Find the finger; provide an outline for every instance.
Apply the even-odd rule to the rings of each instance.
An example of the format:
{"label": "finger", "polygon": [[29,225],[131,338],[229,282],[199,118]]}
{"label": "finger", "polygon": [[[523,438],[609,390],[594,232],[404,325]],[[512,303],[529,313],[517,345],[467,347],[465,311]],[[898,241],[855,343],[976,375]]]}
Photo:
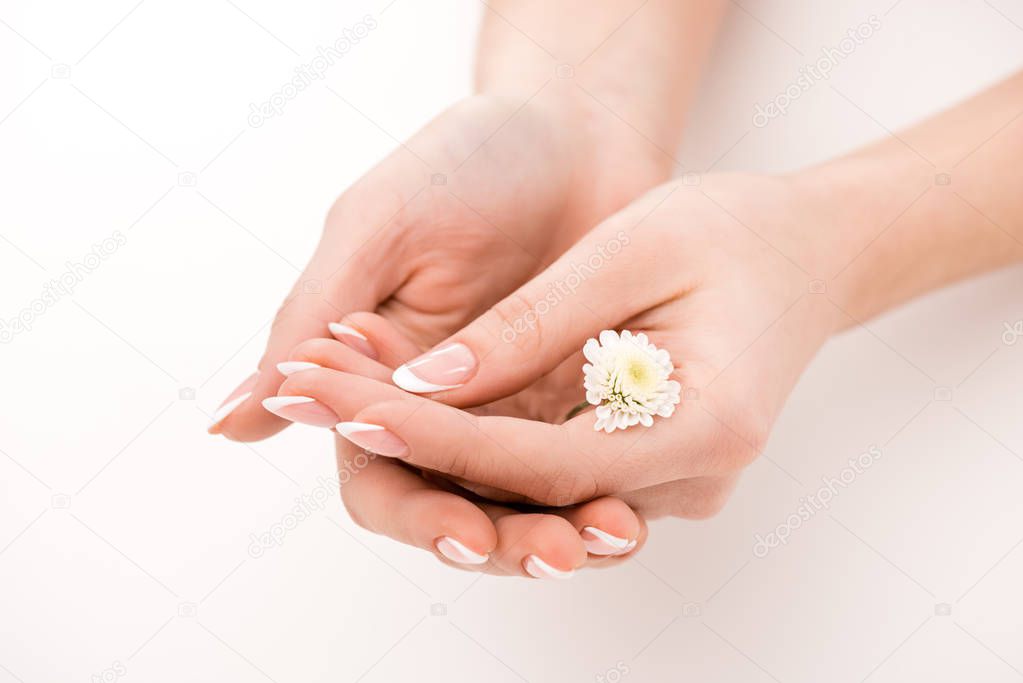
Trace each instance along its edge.
{"label": "finger", "polygon": [[237,440],[250,441],[266,438],[289,424],[263,408],[260,401],[277,393],[282,377],[275,366],[287,358],[292,349],[306,339],[331,336],[327,326],[350,311],[371,310],[381,301],[387,298],[403,280],[406,274],[400,265],[385,265],[385,257],[392,252],[410,218],[397,219],[396,207],[402,206],[419,192],[410,181],[399,182],[400,189],[383,197],[364,192],[346,193],[333,207],[317,251],[275,317],[265,351],[255,376],[243,382],[244,390],[237,389],[218,411],[209,431]]}
{"label": "finger", "polygon": [[479,506],[490,516],[497,531],[497,545],[490,557],[490,563],[495,573],[517,576],[529,576],[540,579],[563,579],[571,577],[575,571],[587,562],[587,554],[581,538],[572,525],[557,515],[541,513],[521,513],[506,507],[485,503]]}
{"label": "finger", "polygon": [[421,348],[412,341],[389,320],[378,314],[360,311],[347,314],[338,322],[329,324],[329,331],[336,339],[369,357],[392,369],[413,358],[421,353]]}
{"label": "finger", "polygon": [[288,419],[309,422],[306,416],[293,413],[310,409],[331,411],[321,426],[337,424],[338,432],[359,446],[385,456],[399,458],[408,464],[518,494],[542,505],[564,506],[620,490],[634,490],[676,479],[713,473],[732,464],[715,456],[715,450],[729,445],[728,433],[712,432],[708,443],[705,412],[691,408],[677,411],[670,419],[656,421],[652,427],[616,431],[610,434],[593,430],[593,414],[583,414],[561,425],[497,416],[476,416],[364,377],[323,369],[313,369],[290,376],[281,388],[281,396],[303,402],[289,408]]}
{"label": "finger", "polygon": [[635,512],[623,501],[614,497],[603,497],[573,507],[555,511],[573,526],[579,534],[589,554],[596,556],[614,556],[627,554],[635,548],[645,525]]}
{"label": "finger", "polygon": [[[647,524],[640,513],[621,498],[608,496],[567,508],[551,508],[550,513],[563,517],[577,529],[591,557],[591,564],[598,558],[623,556],[642,546],[647,534]],[[522,496],[491,487],[484,487],[465,480],[446,478],[445,481],[452,481],[459,487],[485,499],[512,503],[523,503]],[[636,492],[644,503],[651,502],[643,494],[659,487]],[[439,476],[430,479],[440,480]]]}
{"label": "finger", "polygon": [[612,567],[627,561],[638,553],[645,545],[649,537],[649,531],[646,521],[636,513],[640,524],[640,530],[636,539],[629,542],[625,549],[615,554],[603,556],[591,554],[587,563],[587,566],[597,569],[602,568]]}
{"label": "finger", "polygon": [[[571,524],[589,554],[586,567],[606,567],[619,563],[643,545],[647,536],[647,526],[643,519],[619,498],[605,497],[570,508],[548,508],[542,514],[561,517]],[[522,553],[510,558],[500,557],[495,551],[487,573],[520,575],[526,555]],[[476,504],[480,506],[494,522],[508,515],[534,514],[486,501],[476,500]],[[542,544],[535,540],[531,541],[534,545],[546,545],[557,543],[558,537],[569,546],[562,551],[573,553],[577,539],[559,528],[555,538],[549,538]],[[450,478],[430,472],[424,472],[424,478],[448,490],[461,491],[465,484],[456,482],[457,486],[452,488]],[[553,555],[547,552],[556,562],[563,562],[564,554]],[[546,527],[547,531],[537,530],[541,536],[546,535],[552,527]],[[516,527],[512,526],[509,533],[513,532]],[[613,533],[607,533],[604,529],[610,529]]]}
{"label": "finger", "polygon": [[[562,480],[570,464],[565,455],[553,459],[541,456],[537,449],[517,447],[515,452],[502,449],[501,441],[491,442],[495,418],[487,418],[488,431],[481,432],[477,425],[482,420],[463,411],[406,393],[394,386],[359,376],[326,369],[311,369],[290,376],[281,387],[279,397],[267,399],[268,403],[283,405],[276,412],[285,418],[319,426],[338,424],[338,432],[360,447],[388,457],[397,457],[416,467],[435,471],[528,496],[541,503],[547,503],[540,492],[552,482]],[[551,425],[514,419],[528,431],[526,445],[545,440],[548,446],[559,429]],[[506,426],[498,438],[513,443]],[[581,463],[579,454],[566,454]],[[563,505],[576,501],[566,500],[557,503]]]}
{"label": "finger", "polygon": [[234,440],[251,441],[268,437],[286,426],[288,422],[263,409],[260,402],[266,397],[275,395],[284,377],[277,369],[278,363],[287,360],[290,353],[298,344],[310,338],[329,337],[328,323],[338,318],[339,312],[353,308],[371,308],[375,303],[376,297],[370,288],[353,290],[345,286],[348,280],[354,278],[354,267],[348,267],[335,279],[323,274],[325,282],[309,274],[320,270],[306,271],[276,315],[266,349],[255,374],[240,385],[219,410],[209,430],[213,434],[220,433]]}
{"label": "finger", "polygon": [[477,506],[462,496],[442,490],[400,463],[366,453],[339,438],[337,442],[338,471],[343,502],[353,520],[366,529],[433,553],[443,560],[463,568],[484,567],[497,544],[497,532],[489,517]]}
{"label": "finger", "polygon": [[[399,458],[417,467],[439,471],[484,487],[519,494],[536,503],[551,506],[565,506],[619,490],[631,490],[671,480],[678,471],[694,477],[702,468],[716,465],[714,459],[688,457],[676,436],[686,433],[681,417],[675,430],[663,422],[643,430],[627,430],[609,434],[593,431],[592,419],[584,415],[560,426],[508,417],[474,416],[450,407],[411,397],[367,405],[337,427],[341,434],[361,446],[387,456]],[[357,403],[362,389],[354,389],[346,398],[349,403]]]}
{"label": "finger", "polygon": [[[389,374],[389,368],[375,361],[346,344],[336,340],[319,338],[305,341],[292,350],[288,361],[277,364],[277,371],[285,376],[317,369],[333,369],[384,382]],[[263,399],[262,405],[265,410],[285,420],[321,427],[333,428],[340,420],[337,415],[329,406],[316,401],[310,396],[280,394]]]}
{"label": "finger", "polygon": [[[342,477],[341,496],[349,513],[360,526],[403,543],[434,552],[444,562],[465,569],[475,569],[491,573],[539,578],[566,578],[586,562],[586,550],[581,536],[571,522],[557,514],[521,513],[513,509],[489,503],[476,504],[457,494],[442,489],[399,463],[356,449],[351,443],[341,442],[338,446],[339,475],[351,471],[353,475]],[[627,520],[618,520],[613,510],[606,509],[591,516],[610,528],[619,529],[631,526]]]}
{"label": "finger", "polygon": [[350,346],[333,339],[316,338],[304,341],[292,350],[287,361],[278,364],[277,368],[280,373],[287,376],[310,369],[327,368],[362,376],[382,382],[387,382],[391,371],[388,367],[359,352]]}
{"label": "finger", "polygon": [[469,325],[429,351],[398,368],[392,378],[397,385],[412,393],[438,394],[437,399],[456,406],[478,405],[520,391],[554,368],[604,329],[614,329],[626,320],[664,300],[666,287],[675,288],[674,283],[642,280],[637,274],[645,265],[663,257],[664,245],[637,239],[629,231],[631,218],[626,212],[600,225],[547,269]]}
{"label": "finger", "polygon": [[[328,327],[336,339],[313,338],[301,343],[290,352],[288,360],[277,364],[277,370],[283,377],[318,368],[331,369],[387,383],[399,354],[406,359],[414,353],[415,345],[409,340],[390,322],[376,314],[359,312],[344,317],[342,323],[330,323]],[[332,427],[339,421],[336,414],[325,406],[319,405],[305,397],[293,395],[277,395],[262,400],[264,409],[281,418],[322,427]]]}
{"label": "finger", "polygon": [[386,401],[401,397],[402,392],[390,385],[359,375],[342,372],[319,366],[289,375],[279,389],[278,395],[265,398],[261,404],[268,411],[286,420],[318,427],[332,428],[340,422],[348,419],[366,402]]}

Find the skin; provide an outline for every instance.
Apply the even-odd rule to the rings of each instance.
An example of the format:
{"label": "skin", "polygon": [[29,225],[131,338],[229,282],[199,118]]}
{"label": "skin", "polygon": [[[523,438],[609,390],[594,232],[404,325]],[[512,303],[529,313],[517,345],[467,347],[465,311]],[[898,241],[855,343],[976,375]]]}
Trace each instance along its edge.
{"label": "skin", "polygon": [[[452,106],[346,191],[331,209],[319,247],[277,315],[252,395],[210,430],[244,442],[269,437],[290,423],[264,410],[259,401],[279,393],[284,377],[275,369],[305,341],[329,339],[328,322],[344,321],[369,334],[372,324],[346,315],[372,310],[390,331],[373,337],[381,371],[395,366],[459,329],[549,265],[590,228],[669,176],[676,166],[669,151],[678,145],[684,115],[723,9],[724,2],[680,3],[658,0],[627,6],[617,1],[549,3],[501,0],[489,3],[482,26],[476,76],[478,94]],[[485,571],[523,575],[522,562],[533,550],[558,569],[575,569],[587,561],[580,530],[590,524],[623,538],[642,541],[644,523],[618,499],[596,500],[572,509],[538,512],[501,507],[392,461],[377,459],[343,488],[342,496],[353,518],[369,528],[431,551],[437,538],[449,534],[479,553],[492,554]],[[360,451],[339,440],[339,460],[352,460]],[[308,293],[308,281],[317,281],[322,292]]]}
{"label": "skin", "polygon": [[[441,472],[503,496],[548,505],[571,504],[614,493],[644,515],[710,516],[722,507],[740,471],[760,453],[790,390],[819,347],[832,335],[929,290],[1023,259],[1023,201],[1015,168],[1023,150],[1023,77],[1022,73],[956,107],[894,137],[843,158],[786,177],[723,175],[705,177],[697,190],[675,181],[656,188],[596,227],[542,273],[443,343],[464,343],[481,362],[464,386],[428,396],[415,396],[379,380],[334,369],[313,369],[288,378],[281,394],[311,396],[332,407],[342,419],[382,426],[406,445],[394,460],[422,470]],[[586,338],[607,327],[643,331],[675,360],[677,381],[699,391],[668,419],[655,419],[654,425],[606,434],[593,431],[591,413],[558,424],[542,418],[560,414],[581,397],[579,350]],[[551,287],[624,230],[630,244],[511,342],[501,340],[501,331],[533,309]],[[504,414],[471,415],[459,408],[496,402]],[[952,184],[935,181],[940,173],[951,173]]]}

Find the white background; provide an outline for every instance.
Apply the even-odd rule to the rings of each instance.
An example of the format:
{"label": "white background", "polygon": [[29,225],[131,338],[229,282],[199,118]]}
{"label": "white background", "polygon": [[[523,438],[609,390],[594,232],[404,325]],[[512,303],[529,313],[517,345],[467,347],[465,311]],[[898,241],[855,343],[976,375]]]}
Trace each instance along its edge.
{"label": "white background", "polygon": [[[451,571],[426,554],[362,532],[347,518],[328,483],[334,460],[326,434],[303,427],[250,447],[205,435],[207,416],[256,363],[272,313],[313,248],[326,209],[336,194],[445,105],[467,93],[479,2],[199,0],[0,3],[0,319],[12,319],[94,244],[120,230],[127,242],[0,351],[0,683],[122,678],[127,681],[594,681],[902,681],[1023,680],[1023,423],[1020,419],[1023,343],[1004,344],[1005,325],[1023,319],[1023,268],[1005,271],[922,300],[829,343],[798,386],[763,457],[750,467],[727,509],[711,522],[656,521],[644,552],[615,571],[583,572],[568,582],[501,579]],[[811,2],[750,0],[732,8],[678,159],[689,168],[781,171],[828,158],[937,110],[1023,67],[1023,4],[1018,0]],[[249,105],[267,99],[315,52],[367,15],[379,25],[316,84],[258,129],[247,124]],[[803,67],[873,13],[881,29],[767,127],[751,126],[752,108],[786,89]],[[754,557],[754,537],[783,524],[805,497],[873,444],[883,456],[766,558]],[[328,508],[286,534],[283,544],[257,559],[248,555],[249,538],[280,522],[299,496],[329,489]],[[196,186],[178,185],[182,173],[196,173]]]}

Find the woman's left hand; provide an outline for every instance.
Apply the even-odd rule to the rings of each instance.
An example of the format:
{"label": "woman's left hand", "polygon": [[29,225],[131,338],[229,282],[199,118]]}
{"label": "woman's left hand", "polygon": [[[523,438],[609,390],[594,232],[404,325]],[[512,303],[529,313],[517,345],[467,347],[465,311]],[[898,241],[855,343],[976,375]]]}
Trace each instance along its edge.
{"label": "woman's left hand", "polygon": [[[560,507],[611,494],[622,495],[645,515],[710,516],[723,505],[739,472],[759,454],[789,391],[815,351],[837,326],[837,310],[827,297],[813,294],[811,284],[829,233],[802,227],[825,224],[787,179],[741,176],[707,177],[698,189],[676,181],[657,188],[593,230],[549,268],[432,351],[403,365],[393,379],[407,391],[429,394],[428,399],[350,372],[311,370],[287,379],[280,394],[314,397],[346,420],[345,435],[358,445],[421,470],[443,473],[483,496]],[[684,399],[671,417],[653,417],[652,426],[596,432],[592,411],[557,424],[582,397],[583,344],[602,330],[625,328],[669,352]],[[473,415],[457,408],[483,405],[485,414]]]}

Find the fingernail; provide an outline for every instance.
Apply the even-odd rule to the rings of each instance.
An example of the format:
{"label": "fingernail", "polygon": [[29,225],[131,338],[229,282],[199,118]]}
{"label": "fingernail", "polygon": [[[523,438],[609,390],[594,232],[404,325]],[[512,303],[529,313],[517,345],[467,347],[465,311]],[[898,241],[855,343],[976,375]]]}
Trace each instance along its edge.
{"label": "fingernail", "polygon": [[489,554],[479,554],[471,550],[455,539],[450,537],[445,536],[436,540],[435,545],[438,551],[445,557],[453,562],[465,564],[477,565],[487,562],[489,558]]}
{"label": "fingernail", "polygon": [[434,350],[401,366],[394,371],[392,379],[396,385],[412,393],[424,393],[441,391],[460,387],[472,376],[477,366],[477,361],[471,350],[462,343],[453,343]]}
{"label": "fingernail", "polygon": [[339,434],[361,448],[385,457],[401,457],[407,454],[409,450],[407,444],[397,436],[378,425],[356,422],[341,422],[335,427]]}
{"label": "fingernail", "polygon": [[212,433],[219,424],[239,406],[247,400],[252,395],[252,391],[258,379],[259,373],[258,371],[251,375],[238,386],[224,401],[215,412],[208,429]]}
{"label": "fingernail", "polygon": [[584,527],[580,535],[587,550],[591,554],[604,556],[617,554],[623,551],[630,543],[629,539],[620,538],[592,526]]}
{"label": "fingernail", "polygon": [[628,553],[632,551],[636,547],[638,540],[632,540],[624,548],[613,554],[618,555],[623,555]]}
{"label": "fingernail", "polygon": [[274,396],[263,400],[262,405],[268,411],[288,420],[319,427],[332,427],[338,423],[339,418],[331,409],[310,397],[298,396]]}
{"label": "fingernail", "polygon": [[535,555],[529,555],[526,559],[524,565],[525,571],[532,576],[539,579],[548,578],[565,579],[569,578],[574,574],[574,570],[560,570],[551,566]]}
{"label": "fingernail", "polygon": [[350,347],[364,355],[374,360],[378,359],[378,355],[375,348],[368,340],[366,336],[356,329],[341,323],[331,322],[328,326],[329,331],[340,341]]}
{"label": "fingernail", "polygon": [[302,361],[287,361],[276,364],[277,371],[285,376],[289,376],[292,374],[306,370],[319,368],[322,367],[315,363]]}

